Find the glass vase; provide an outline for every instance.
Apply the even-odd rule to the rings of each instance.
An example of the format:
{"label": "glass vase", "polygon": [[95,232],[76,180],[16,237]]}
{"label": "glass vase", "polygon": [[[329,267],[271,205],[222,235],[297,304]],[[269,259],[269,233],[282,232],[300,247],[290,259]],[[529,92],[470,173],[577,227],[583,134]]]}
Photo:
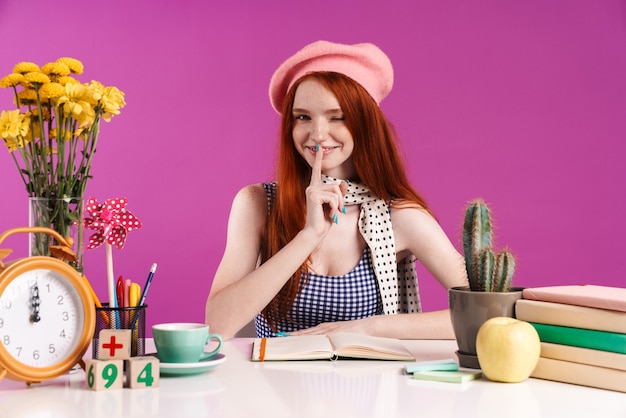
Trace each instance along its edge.
{"label": "glass vase", "polygon": [[[83,274],[84,236],[84,226],[83,201],[82,197],[52,198],[29,197],[29,226],[46,227],[55,231],[65,238],[70,238],[73,243],[71,248],[76,257],[76,261],[64,260],[79,272]],[[50,245],[59,245],[56,238],[48,234],[40,233],[32,233],[29,240],[29,256],[50,256]]]}

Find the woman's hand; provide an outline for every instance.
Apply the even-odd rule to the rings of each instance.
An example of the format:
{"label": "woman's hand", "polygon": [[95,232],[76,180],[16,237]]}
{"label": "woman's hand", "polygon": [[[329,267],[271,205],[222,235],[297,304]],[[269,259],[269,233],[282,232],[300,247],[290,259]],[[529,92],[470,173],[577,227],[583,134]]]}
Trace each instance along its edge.
{"label": "woman's hand", "polygon": [[356,320],[323,323],[311,328],[288,333],[292,335],[326,335],[339,332],[349,332],[383,337],[403,339],[454,339],[455,337],[450,319],[449,309],[416,313],[384,315],[376,315]]}
{"label": "woman's hand", "polygon": [[314,162],[312,166],[312,173],[310,183],[306,190],[306,200],[307,212],[305,229],[311,229],[317,237],[324,237],[328,232],[333,223],[338,223],[340,216],[344,211],[343,197],[347,190],[347,186],[343,181],[340,185],[334,184],[326,184],[322,183],[321,174],[323,155],[323,149],[317,145]]}
{"label": "woman's hand", "polygon": [[326,335],[339,332],[348,332],[372,335],[372,322],[375,317],[364,318],[356,320],[332,322],[322,323],[314,327],[302,330],[291,332],[288,333],[291,335]]}

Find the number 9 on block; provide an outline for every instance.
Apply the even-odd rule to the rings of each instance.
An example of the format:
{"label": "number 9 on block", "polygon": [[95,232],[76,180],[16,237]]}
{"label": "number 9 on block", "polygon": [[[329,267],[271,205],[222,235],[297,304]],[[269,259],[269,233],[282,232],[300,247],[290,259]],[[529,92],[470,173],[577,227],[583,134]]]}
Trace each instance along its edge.
{"label": "number 9 on block", "polygon": [[119,389],[123,388],[124,373],[123,370],[123,360],[108,360],[90,359],[85,361],[86,379],[87,388],[98,391],[102,390]]}

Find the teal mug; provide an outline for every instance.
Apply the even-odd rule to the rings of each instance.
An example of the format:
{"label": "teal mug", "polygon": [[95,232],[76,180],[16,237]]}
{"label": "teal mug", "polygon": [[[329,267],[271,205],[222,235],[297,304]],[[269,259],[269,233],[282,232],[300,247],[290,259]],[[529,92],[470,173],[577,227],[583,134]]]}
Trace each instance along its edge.
{"label": "teal mug", "polygon": [[[152,332],[157,352],[157,355],[161,362],[166,363],[195,363],[211,359],[219,353],[223,342],[222,337],[218,334],[213,334],[209,333],[209,326],[204,324],[196,323],[165,323],[153,325]],[[206,345],[213,340],[217,340],[217,347],[208,353],[204,351]]]}

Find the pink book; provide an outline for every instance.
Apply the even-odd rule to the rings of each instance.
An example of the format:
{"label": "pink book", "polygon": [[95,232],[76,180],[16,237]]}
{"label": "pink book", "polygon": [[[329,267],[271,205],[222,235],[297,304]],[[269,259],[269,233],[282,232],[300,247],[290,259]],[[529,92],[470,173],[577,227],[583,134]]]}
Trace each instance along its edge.
{"label": "pink book", "polygon": [[617,311],[626,312],[626,288],[613,287],[594,285],[565,285],[561,286],[554,286],[530,288],[524,289],[522,294],[524,299],[528,299],[573,305],[590,307]]}

